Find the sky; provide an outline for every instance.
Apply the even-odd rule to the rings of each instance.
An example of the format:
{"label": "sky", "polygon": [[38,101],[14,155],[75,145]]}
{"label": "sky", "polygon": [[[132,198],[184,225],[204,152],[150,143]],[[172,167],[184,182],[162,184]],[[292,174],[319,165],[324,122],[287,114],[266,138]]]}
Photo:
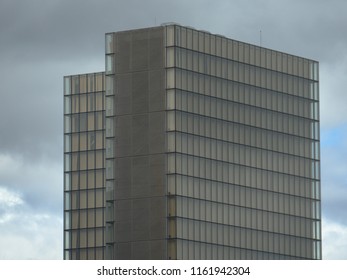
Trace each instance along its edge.
{"label": "sky", "polygon": [[344,83],[347,76],[347,38],[346,34],[347,18],[347,1],[342,0],[129,0],[1,0],[0,5],[0,218],[0,259],[63,259],[63,231],[63,80],[63,75],[104,71],[104,33],[113,31],[154,26],[169,22],[174,22],[256,45],[260,44],[260,30],[262,46],[319,61],[320,65],[321,170],[322,183],[323,259],[347,259],[347,95]]}

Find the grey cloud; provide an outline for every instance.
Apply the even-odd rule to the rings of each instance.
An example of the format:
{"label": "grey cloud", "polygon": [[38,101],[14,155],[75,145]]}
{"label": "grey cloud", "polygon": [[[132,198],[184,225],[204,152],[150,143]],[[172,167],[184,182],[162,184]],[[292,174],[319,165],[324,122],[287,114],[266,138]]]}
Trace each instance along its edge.
{"label": "grey cloud", "polygon": [[4,223],[0,223],[0,246],[2,249],[0,253],[0,259],[40,259],[62,259],[62,240],[61,236],[62,228],[62,219],[55,216],[44,214],[37,214],[25,208],[16,208],[12,214],[10,219]]}
{"label": "grey cloud", "polygon": [[[40,152],[51,153],[58,159],[61,152],[62,110],[62,76],[68,74],[103,70],[103,37],[105,32],[109,31],[154,25],[154,22],[174,21],[219,33],[253,43],[259,43],[259,30],[262,30],[264,46],[290,52],[323,61],[321,72],[336,71],[332,64],[342,52],[347,44],[347,37],[341,36],[342,28],[347,25],[347,18],[341,14],[347,6],[344,1],[333,1],[335,5],[327,5],[325,1],[290,1],[291,5],[285,5],[280,1],[259,1],[250,10],[248,1],[166,1],[150,0],[145,3],[139,0],[125,1],[15,1],[5,0],[0,11],[0,21],[2,40],[0,56],[4,66],[0,71],[3,81],[0,86],[0,91],[3,97],[0,107],[0,129],[5,132],[1,138],[0,150],[19,150],[19,153],[32,153],[32,157]],[[342,108],[337,112],[328,108],[339,106],[344,102],[339,102],[326,109],[326,104],[345,97],[342,82],[336,89],[336,82],[322,77],[322,83],[326,82],[328,87],[335,86],[333,92],[322,92],[322,100],[328,99],[323,108],[326,119],[339,120],[344,117],[337,118],[333,116],[343,116]]]}
{"label": "grey cloud", "polygon": [[[39,162],[34,163],[22,157],[11,156],[6,160],[5,158],[5,163],[10,165],[6,168],[0,167],[0,185],[4,192],[0,193],[6,200],[2,201],[0,197],[0,204],[6,205],[5,202],[14,197],[20,199],[20,203],[25,203],[38,212],[43,211],[49,213],[61,215],[63,206],[62,199],[63,196],[62,191],[62,175],[63,171],[60,162],[55,162],[49,159],[45,159]],[[0,162],[3,161],[6,156],[0,154]]]}
{"label": "grey cloud", "polygon": [[254,43],[259,43],[259,30],[262,30],[265,46],[291,52],[321,60],[333,57],[334,53],[341,51],[341,46],[346,45],[346,37],[342,36],[347,20],[343,13],[346,9],[347,3],[338,0],[327,2],[322,0],[290,1],[263,0],[250,3],[242,0],[230,1],[182,1],[137,0],[119,1],[69,1],[65,0],[57,1],[23,1],[14,8],[13,1],[7,0],[1,15],[2,32],[5,36],[6,46],[14,50],[25,48],[33,52],[37,46],[41,46],[37,51],[49,54],[53,57],[64,59],[64,55],[82,58],[86,54],[93,55],[97,49],[103,46],[103,33],[110,31],[148,26],[168,21],[174,21],[234,37]]}
{"label": "grey cloud", "polygon": [[332,259],[340,259],[347,260],[347,226],[341,225],[326,217],[323,217],[323,230],[322,234],[323,238],[323,259],[331,260]]}

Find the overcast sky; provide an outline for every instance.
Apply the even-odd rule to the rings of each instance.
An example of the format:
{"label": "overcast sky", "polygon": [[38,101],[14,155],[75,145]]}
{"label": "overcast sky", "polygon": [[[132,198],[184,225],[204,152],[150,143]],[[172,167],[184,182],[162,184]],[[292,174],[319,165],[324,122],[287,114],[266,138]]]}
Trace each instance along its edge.
{"label": "overcast sky", "polygon": [[0,259],[62,259],[63,205],[62,176],[63,164],[63,104],[63,76],[80,73],[104,71],[104,34],[111,31],[152,26],[167,22],[175,22],[258,45],[262,30],[262,46],[320,61],[321,132],[323,243],[323,259],[347,259],[347,96],[345,85],[347,74],[347,1],[342,0],[129,0],[1,0],[0,5],[0,219]]}

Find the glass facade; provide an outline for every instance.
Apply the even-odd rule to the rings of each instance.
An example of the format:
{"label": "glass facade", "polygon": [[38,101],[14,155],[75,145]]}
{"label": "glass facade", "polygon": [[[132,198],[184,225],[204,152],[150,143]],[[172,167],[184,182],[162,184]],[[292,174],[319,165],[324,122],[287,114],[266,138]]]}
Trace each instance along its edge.
{"label": "glass facade", "polygon": [[65,244],[65,259],[321,259],[321,215],[318,62],[240,42],[206,32],[171,24],[158,27],[109,33],[105,37],[105,73],[98,73],[65,77],[64,89],[65,175]]}
{"label": "glass facade", "polygon": [[167,150],[168,214],[168,258],[175,259],[321,259],[320,182],[318,88],[318,62],[254,46],[184,27],[171,25],[165,27],[166,39]]}
{"label": "glass facade", "polygon": [[105,243],[104,239],[105,223],[104,213],[105,205],[105,166],[104,162],[105,144],[105,100],[104,72],[91,74],[68,76],[64,78],[64,259],[104,259]]}

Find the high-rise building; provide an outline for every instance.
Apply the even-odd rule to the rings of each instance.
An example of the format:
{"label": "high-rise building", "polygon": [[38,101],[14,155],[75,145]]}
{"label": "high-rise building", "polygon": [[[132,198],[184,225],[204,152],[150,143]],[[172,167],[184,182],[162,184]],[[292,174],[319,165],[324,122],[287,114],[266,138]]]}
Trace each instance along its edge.
{"label": "high-rise building", "polygon": [[157,27],[111,33],[106,33],[106,46],[105,73],[65,76],[65,148],[64,189],[65,197],[64,250],[66,259],[104,258],[109,259],[321,259],[321,227],[318,62],[249,44],[174,24]]}

